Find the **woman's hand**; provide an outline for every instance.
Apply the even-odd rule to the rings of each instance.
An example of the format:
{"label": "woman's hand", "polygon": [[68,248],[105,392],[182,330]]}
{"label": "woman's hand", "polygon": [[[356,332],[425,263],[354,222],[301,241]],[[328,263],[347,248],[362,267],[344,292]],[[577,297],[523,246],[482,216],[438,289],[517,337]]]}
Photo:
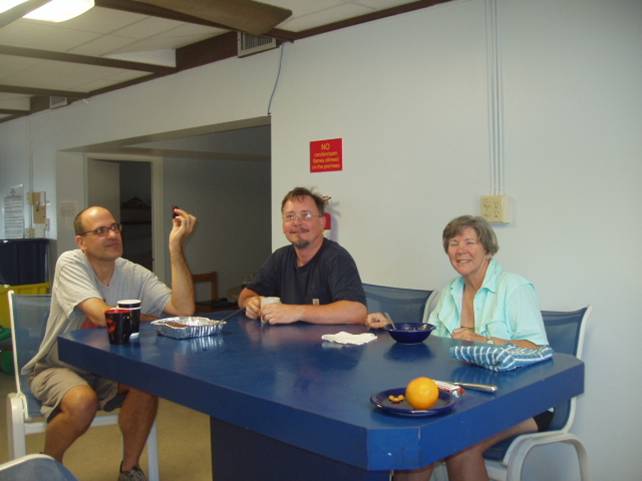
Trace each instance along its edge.
{"label": "woman's hand", "polygon": [[452,338],[459,340],[475,342],[483,342],[487,341],[485,337],[475,333],[474,328],[465,327],[461,327],[456,329],[452,332]]}
{"label": "woman's hand", "polygon": [[461,327],[454,330],[450,336],[454,339],[482,343],[489,343],[490,339],[493,345],[501,345],[512,344],[522,348],[537,349],[539,346],[527,340],[515,340],[517,339],[509,340],[492,336],[491,338],[474,333],[474,328],[467,328]]}
{"label": "woman's hand", "polygon": [[366,322],[365,323],[367,327],[375,329],[380,329],[391,323],[390,319],[382,313],[378,312],[373,313],[369,313],[366,318]]}

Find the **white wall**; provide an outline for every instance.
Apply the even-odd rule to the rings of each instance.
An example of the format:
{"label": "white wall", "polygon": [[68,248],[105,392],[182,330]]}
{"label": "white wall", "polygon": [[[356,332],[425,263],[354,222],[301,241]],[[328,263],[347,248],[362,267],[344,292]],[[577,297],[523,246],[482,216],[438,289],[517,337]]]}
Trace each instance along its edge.
{"label": "white wall", "polygon": [[[636,333],[642,320],[636,303],[641,287],[642,259],[634,244],[642,236],[639,209],[642,204],[642,54],[642,3],[638,1],[499,1],[500,43],[503,65],[506,191],[515,201],[514,223],[497,229],[501,248],[497,258],[509,269],[533,279],[546,309],[566,309],[591,303],[594,308],[586,348],[586,392],[580,401],[575,431],[587,442],[594,479],[637,480],[642,469],[638,439],[642,425],[636,410],[642,393]],[[365,281],[437,289],[454,275],[440,246],[440,231],[448,220],[462,213],[478,213],[479,195],[489,193],[490,181],[488,154],[484,20],[483,1],[450,3],[399,18],[388,19],[286,46],[280,91],[273,106],[273,197],[295,184],[313,185],[332,196],[340,215],[338,239],[354,254]],[[527,466],[525,479],[577,479],[576,463],[567,449],[539,450]],[[306,163],[309,140],[343,137],[346,167],[342,173],[310,174]],[[273,223],[273,243],[283,243],[279,225]],[[279,211],[273,200],[273,216]]]}
{"label": "white wall", "polygon": [[[34,190],[46,190],[54,208],[50,232],[55,236],[58,231],[57,219],[60,214],[57,196],[75,197],[71,191],[57,192],[55,176],[57,152],[94,144],[164,132],[262,117],[266,115],[268,102],[278,67],[278,52],[274,51],[244,59],[232,59],[176,74],[169,78],[159,79],[94,97],[85,102],[77,102],[61,109],[40,112],[27,118],[0,124],[0,163],[1,169],[0,192],[6,192],[7,186],[29,182],[28,162],[32,157]],[[75,165],[70,161],[61,175],[76,176],[81,168],[82,156],[70,154],[69,159],[75,158]]]}
{"label": "white wall", "polygon": [[[332,208],[337,211],[338,238],[355,256],[363,278],[370,282],[418,287],[437,287],[453,274],[439,248],[440,231],[454,213],[469,212],[477,207],[479,196],[489,188],[487,149],[483,2],[456,2],[404,16],[402,25],[399,18],[391,18],[286,46],[280,91],[273,105],[273,195],[286,191],[294,184],[312,185],[332,196]],[[342,136],[344,144],[345,167],[342,173],[309,173],[308,141]],[[274,243],[282,243],[280,225],[273,225]],[[306,121],[291,122],[295,117]]]}
{"label": "white wall", "polygon": [[[25,193],[32,191],[45,191],[48,195],[52,190],[54,176],[50,175],[47,179],[37,174],[32,175],[34,169],[33,156],[35,147],[32,141],[32,125],[30,119],[22,119],[5,123],[0,128],[0,234],[0,238],[4,238],[4,198],[11,186],[23,184]],[[31,227],[31,214],[25,203],[25,213],[24,217],[25,227]],[[46,200],[51,200],[49,194]],[[51,171],[47,169],[47,173],[51,174]]]}
{"label": "white wall", "polygon": [[[637,0],[499,0],[505,110],[506,192],[515,199],[516,213],[513,224],[497,229],[501,247],[498,257],[507,269],[527,276],[537,284],[544,308],[570,308],[590,303],[595,307],[586,347],[586,394],[580,399],[576,429],[589,448],[594,479],[638,480],[640,470],[638,401],[642,396],[636,334],[641,320],[636,300],[642,286],[639,276],[642,266],[636,243],[642,233],[637,211],[642,203],[639,181],[642,177],[642,55],[642,4]],[[282,77],[272,108],[272,218],[278,220],[281,195],[294,185],[310,185],[332,195],[338,222],[336,237],[352,252],[366,281],[431,288],[442,286],[453,274],[440,246],[440,232],[447,220],[463,212],[478,212],[479,197],[490,189],[488,151],[484,12],[482,0],[462,0],[285,45]],[[53,185],[56,151],[65,148],[265,115],[278,63],[278,51],[246,58],[228,60],[108,94],[55,111],[32,115],[29,130],[24,119],[0,125],[0,188],[29,180],[22,163],[33,151],[34,184]],[[341,173],[310,174],[308,170],[309,140],[343,137],[346,167]],[[545,458],[540,453],[527,467],[525,479],[576,479],[574,460],[562,449]],[[279,222],[272,222],[273,247],[284,244]],[[74,196],[68,181],[65,192],[53,192],[52,197]]]}

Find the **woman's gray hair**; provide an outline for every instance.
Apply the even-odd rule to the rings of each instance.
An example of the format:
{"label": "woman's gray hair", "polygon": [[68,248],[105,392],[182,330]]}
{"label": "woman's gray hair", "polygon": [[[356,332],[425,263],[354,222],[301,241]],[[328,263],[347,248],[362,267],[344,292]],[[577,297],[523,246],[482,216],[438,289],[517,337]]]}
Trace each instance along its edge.
{"label": "woman's gray hair", "polygon": [[460,234],[467,228],[471,228],[475,230],[480,242],[488,254],[493,255],[498,252],[499,248],[496,236],[493,229],[490,225],[484,218],[479,216],[463,215],[451,220],[446,226],[443,231],[442,237],[444,250],[448,253],[448,246],[451,239]]}

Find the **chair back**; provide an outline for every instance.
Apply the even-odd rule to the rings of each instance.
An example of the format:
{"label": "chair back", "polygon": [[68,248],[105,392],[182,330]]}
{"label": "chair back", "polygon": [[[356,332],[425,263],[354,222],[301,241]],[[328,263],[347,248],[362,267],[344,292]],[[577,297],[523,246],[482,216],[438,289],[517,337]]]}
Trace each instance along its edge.
{"label": "chair back", "polygon": [[17,392],[25,394],[28,401],[28,412],[30,417],[39,415],[40,409],[39,403],[32,396],[28,386],[27,376],[21,374],[22,367],[36,355],[44,336],[47,320],[49,315],[51,300],[51,294],[39,295],[19,295],[10,290],[8,296],[9,302],[15,375]]}
{"label": "chair back", "polygon": [[[542,311],[542,315],[546,332],[550,345],[555,352],[569,354],[573,355],[581,359],[587,320],[592,307],[588,306],[575,311]],[[557,430],[569,428],[573,421],[575,408],[575,401],[574,398],[554,407],[553,417],[548,430]]]}
{"label": "chair back", "polygon": [[[581,359],[587,321],[592,307],[588,306],[574,311],[542,311],[542,315],[546,332],[550,345],[555,352],[573,355]],[[519,444],[513,442],[517,439],[526,439],[532,436],[538,436],[542,433],[525,434],[508,438],[499,442],[485,451],[484,458],[489,462],[502,462],[507,465],[507,459],[519,458],[520,467],[525,457],[525,453],[519,456],[512,454],[513,446]],[[546,432],[555,431],[568,433],[573,422],[575,413],[576,397],[553,407],[553,416]],[[497,468],[492,471],[497,475],[502,472],[503,468]],[[492,479],[507,479],[506,474],[497,478],[492,477]],[[540,437],[541,442],[544,443],[544,438]]]}
{"label": "chair back", "polygon": [[60,463],[51,457],[43,454],[30,454],[0,465],[0,480],[5,481],[77,481],[77,478],[65,467]]}
{"label": "chair back", "polygon": [[368,284],[364,283],[363,286],[366,296],[368,308],[368,312],[387,312],[395,322],[422,322],[424,311],[426,303],[432,292],[431,290],[412,289]]}
{"label": "chair back", "polygon": [[[9,303],[17,393],[9,393],[7,397],[7,428],[9,440],[9,457],[14,458],[26,455],[26,435],[45,432],[46,425],[40,414],[40,404],[30,391],[27,376],[21,375],[21,368],[36,355],[45,333],[51,302],[51,295],[17,295],[11,290],[8,297]],[[29,464],[40,471],[22,471],[15,480],[76,481],[72,474],[65,471],[64,467],[53,465],[47,460],[40,460]],[[158,439],[156,421],[154,421],[148,439],[148,480],[159,481]],[[118,425],[118,414],[109,414],[94,417],[91,426]],[[4,481],[4,472],[0,472],[0,480]],[[44,472],[43,477],[39,476],[38,472]]]}

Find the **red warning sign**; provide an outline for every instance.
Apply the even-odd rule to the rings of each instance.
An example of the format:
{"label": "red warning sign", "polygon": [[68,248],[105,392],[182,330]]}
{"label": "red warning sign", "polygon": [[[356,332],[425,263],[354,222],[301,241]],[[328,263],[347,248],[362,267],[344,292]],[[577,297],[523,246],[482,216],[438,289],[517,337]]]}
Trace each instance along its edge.
{"label": "red warning sign", "polygon": [[341,171],[343,166],[342,161],[342,138],[332,139],[313,141],[310,142],[310,172],[318,172]]}

